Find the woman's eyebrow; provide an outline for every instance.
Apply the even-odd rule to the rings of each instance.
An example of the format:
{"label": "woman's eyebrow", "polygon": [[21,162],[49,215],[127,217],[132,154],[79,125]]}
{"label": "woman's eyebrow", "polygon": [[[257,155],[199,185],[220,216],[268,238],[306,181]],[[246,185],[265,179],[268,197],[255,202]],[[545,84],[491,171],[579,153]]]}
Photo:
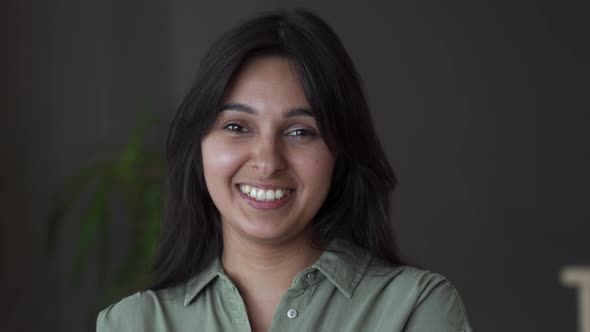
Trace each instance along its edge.
{"label": "woman's eyebrow", "polygon": [[293,108],[295,109],[291,109],[284,113],[284,117],[286,118],[298,116],[306,116],[315,117],[312,111],[306,108]]}
{"label": "woman's eyebrow", "polygon": [[[238,103],[228,103],[222,105],[219,112],[228,111],[234,111],[247,113],[253,115],[257,115],[257,111],[251,107],[247,105]],[[287,118],[299,116],[307,116],[314,117],[313,113],[310,109],[302,107],[290,109],[284,112],[284,117]]]}
{"label": "woman's eyebrow", "polygon": [[223,104],[220,109],[219,112],[228,111],[233,111],[244,112],[249,114],[256,115],[257,113],[254,109],[246,105],[237,103],[226,103],[228,104]]}

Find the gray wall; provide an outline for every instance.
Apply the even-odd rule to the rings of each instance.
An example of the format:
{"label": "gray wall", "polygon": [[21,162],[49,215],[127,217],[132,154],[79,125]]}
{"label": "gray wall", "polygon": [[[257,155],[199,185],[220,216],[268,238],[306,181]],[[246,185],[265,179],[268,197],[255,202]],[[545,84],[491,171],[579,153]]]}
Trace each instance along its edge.
{"label": "gray wall", "polygon": [[[98,293],[92,271],[78,290],[68,286],[75,225],[63,231],[56,256],[45,256],[39,243],[54,194],[65,177],[87,160],[87,148],[99,141],[123,142],[146,97],[163,120],[152,140],[162,147],[167,125],[191,81],[201,56],[215,36],[236,22],[261,10],[293,5],[309,7],[325,18],[339,33],[364,78],[378,131],[401,182],[394,200],[395,222],[403,250],[411,260],[445,275],[459,288],[476,331],[575,331],[575,291],[561,287],[557,276],[562,265],[590,263],[590,213],[587,207],[590,170],[588,88],[589,62],[587,34],[590,30],[582,11],[566,2],[399,1],[358,3],[335,1],[220,1],[88,1],[60,0],[49,3],[29,0],[10,3],[2,14],[2,31],[8,35],[2,51],[3,81],[1,163],[0,283],[4,297],[0,318],[7,330],[81,331],[85,327],[84,314]],[[125,250],[125,226],[112,231],[115,257]]]}

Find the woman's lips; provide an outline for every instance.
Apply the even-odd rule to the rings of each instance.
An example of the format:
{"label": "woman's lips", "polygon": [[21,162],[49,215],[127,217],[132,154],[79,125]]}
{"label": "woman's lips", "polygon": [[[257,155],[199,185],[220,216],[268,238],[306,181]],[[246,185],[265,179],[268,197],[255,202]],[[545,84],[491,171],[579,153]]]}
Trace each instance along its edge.
{"label": "woman's lips", "polygon": [[243,192],[237,187],[237,190],[243,199],[251,206],[255,208],[262,209],[275,209],[281,207],[287,203],[292,199],[295,190],[289,190],[289,193],[285,196],[277,200],[269,201],[258,201]]}

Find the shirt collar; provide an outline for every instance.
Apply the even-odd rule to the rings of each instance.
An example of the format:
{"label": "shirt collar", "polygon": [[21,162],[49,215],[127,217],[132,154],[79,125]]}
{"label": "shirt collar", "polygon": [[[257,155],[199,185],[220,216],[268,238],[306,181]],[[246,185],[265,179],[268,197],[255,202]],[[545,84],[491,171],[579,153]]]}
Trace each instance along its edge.
{"label": "shirt collar", "polygon": [[186,285],[184,303],[185,307],[189,305],[190,303],[200,292],[206,286],[214,279],[222,273],[222,267],[221,263],[219,259],[215,259],[206,269],[199,274],[188,281]]}
{"label": "shirt collar", "polygon": [[347,298],[351,298],[357,286],[368,268],[372,255],[366,250],[350,242],[335,238],[321,256],[319,260],[312,266],[318,270],[344,294]]}
{"label": "shirt collar", "polygon": [[[319,271],[343,293],[347,298],[351,298],[356,288],[366,271],[368,267],[371,257],[370,252],[347,241],[339,239],[334,239],[323,253],[319,259],[311,268],[315,268]],[[186,285],[184,302],[184,306],[188,306],[195,297],[213,280],[218,276],[223,276],[223,272],[220,260],[216,259],[202,272],[188,281]]]}

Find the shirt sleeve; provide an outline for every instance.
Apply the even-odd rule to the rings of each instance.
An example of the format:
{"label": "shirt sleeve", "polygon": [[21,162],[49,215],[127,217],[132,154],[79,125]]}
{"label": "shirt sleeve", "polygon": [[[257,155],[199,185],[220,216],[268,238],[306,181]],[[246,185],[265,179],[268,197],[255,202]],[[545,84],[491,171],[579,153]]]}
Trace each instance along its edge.
{"label": "shirt sleeve", "polygon": [[425,290],[421,295],[405,326],[403,332],[472,332],[461,298],[457,291],[448,280],[443,279]]}
{"label": "shirt sleeve", "polygon": [[129,312],[130,308],[127,306],[123,306],[119,304],[113,304],[99,313],[97,318],[96,327],[96,332],[108,332],[129,331],[133,331],[133,328],[138,328],[133,326],[137,324],[129,321],[131,319],[135,319],[135,315],[131,312]]}
{"label": "shirt sleeve", "polygon": [[111,305],[99,313],[97,318],[96,327],[96,332],[112,332],[135,331],[144,331],[145,323],[142,317],[145,316],[144,311],[149,315],[150,307],[145,305],[140,293],[135,294],[123,299],[117,303]]}
{"label": "shirt sleeve", "polygon": [[107,314],[107,309],[103,309],[98,315],[96,325],[96,331],[99,332],[114,331],[114,329],[110,320],[110,318]]}

